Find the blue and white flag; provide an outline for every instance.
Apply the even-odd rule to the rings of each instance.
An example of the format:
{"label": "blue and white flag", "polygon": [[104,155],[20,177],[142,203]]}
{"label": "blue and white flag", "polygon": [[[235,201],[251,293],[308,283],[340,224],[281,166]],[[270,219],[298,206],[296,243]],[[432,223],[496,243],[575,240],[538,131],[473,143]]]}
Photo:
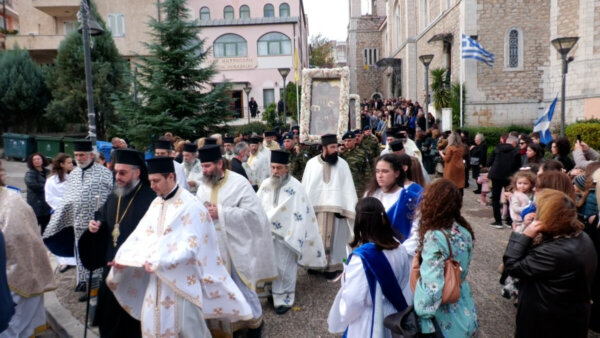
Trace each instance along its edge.
{"label": "blue and white flag", "polygon": [[493,54],[484,49],[477,41],[462,33],[462,58],[465,59],[469,58],[484,62],[489,66],[493,67],[495,59]]}
{"label": "blue and white flag", "polygon": [[540,133],[540,142],[546,145],[553,140],[550,130],[550,126],[557,101],[558,95],[554,99],[549,107],[546,111],[537,121],[534,126],[533,131]]}

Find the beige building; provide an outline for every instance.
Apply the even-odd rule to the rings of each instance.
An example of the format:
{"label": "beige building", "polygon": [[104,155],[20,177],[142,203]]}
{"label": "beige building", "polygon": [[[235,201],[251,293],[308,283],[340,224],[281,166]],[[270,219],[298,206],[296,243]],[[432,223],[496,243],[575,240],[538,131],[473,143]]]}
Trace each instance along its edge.
{"label": "beige building", "polygon": [[[381,0],[368,1],[351,0],[351,4],[376,5],[378,18],[383,18],[379,26],[379,59],[385,59],[384,65],[393,65],[397,67],[383,66],[380,89],[384,97],[399,95],[423,102],[425,97],[424,68],[417,57],[427,54],[435,55],[430,68],[449,68],[451,83],[459,83],[461,64],[460,52],[461,32],[478,40],[484,48],[496,56],[493,68],[475,60],[467,59],[462,62],[466,95],[465,122],[470,125],[505,125],[515,123],[529,126],[561,91],[561,58],[549,41],[557,37],[578,36],[580,40],[569,55],[575,58],[570,64],[567,79],[566,112],[567,123],[586,118],[600,117],[600,80],[597,75],[600,71],[600,2],[591,0],[524,0],[520,1],[500,0],[385,0],[385,14],[379,13]],[[363,65],[349,59],[349,64],[360,72]],[[553,122],[558,123],[560,106],[558,105]],[[349,26],[349,41],[353,27]]]}
{"label": "beige building", "polygon": [[0,0],[0,50],[4,50],[6,47],[5,40],[7,35],[13,34],[19,30],[19,17],[16,0]]}
{"label": "beige building", "polygon": [[[80,0],[19,0],[18,7],[20,18],[20,29],[18,35],[7,35],[6,40],[6,48],[11,49],[16,45],[28,50],[33,58],[40,63],[49,64],[56,56],[58,47],[67,34],[78,29],[77,14],[80,4]],[[104,0],[95,2],[100,15],[112,34],[120,54],[129,60],[136,55],[147,55],[148,51],[142,44],[149,41],[148,28],[147,22],[149,17],[157,17],[157,2],[153,0]]]}

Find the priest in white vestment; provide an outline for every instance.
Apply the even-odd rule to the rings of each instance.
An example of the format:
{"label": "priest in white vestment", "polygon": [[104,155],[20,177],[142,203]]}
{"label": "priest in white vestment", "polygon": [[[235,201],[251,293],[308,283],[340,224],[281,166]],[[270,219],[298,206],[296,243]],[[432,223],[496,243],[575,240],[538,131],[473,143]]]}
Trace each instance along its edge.
{"label": "priest in white vestment", "polygon": [[275,132],[273,131],[267,131],[264,133],[265,139],[263,143],[263,148],[273,151],[274,150],[281,150],[281,146],[280,145],[277,141],[277,136]]}
{"label": "priest in white vestment", "polygon": [[297,264],[309,268],[315,268],[319,269],[325,267],[326,261],[322,240],[320,236],[314,211],[302,184],[289,174],[289,152],[274,150],[271,153],[271,177],[264,181],[257,194],[267,215],[273,236],[276,259],[279,276],[272,284],[272,293],[275,312],[280,315],[285,313],[294,305],[297,271]]}
{"label": "priest in white vestment", "polygon": [[197,190],[197,186],[202,177],[201,165],[200,161],[197,157],[197,146],[192,143],[184,143],[182,153],[183,162],[182,164],[186,178],[186,181],[188,185],[188,190],[193,194],[195,194]]}
{"label": "priest in white vestment", "polygon": [[134,231],[122,245],[116,255],[106,282],[125,311],[141,322],[143,337],[207,337],[211,335],[204,319],[228,318],[234,321],[251,318],[251,310],[243,295],[227,272],[225,262],[218,248],[214,226],[206,209],[193,195],[176,184],[172,159],[168,157],[158,157],[148,160],[148,170],[151,187],[158,195]]}
{"label": "priest in white vestment", "polygon": [[230,161],[235,157],[234,150],[235,145],[233,137],[223,137],[223,157],[229,161]]}
{"label": "priest in white vestment", "polygon": [[[171,141],[161,138],[155,142],[154,156],[161,157],[165,156],[173,158],[173,146]],[[183,165],[177,162],[173,159],[175,171],[176,181],[177,184],[184,189],[188,190],[189,188],[186,179],[186,175],[184,170]]]}
{"label": "priest in white vestment", "polygon": [[241,323],[236,327],[245,326],[249,328],[249,337],[251,330],[257,330],[252,334],[258,334],[262,329],[262,308],[255,289],[258,282],[271,281],[277,278],[277,271],[271,233],[266,214],[262,208],[259,200],[248,181],[242,176],[224,168],[219,146],[210,145],[199,149],[199,156],[202,163],[203,179],[197,190],[197,199],[206,206],[215,225],[220,250],[225,262],[230,270],[232,277],[245,296],[252,309],[253,318],[251,322]]}
{"label": "priest in white vestment", "polygon": [[249,141],[250,155],[247,161],[244,165],[249,180],[252,186],[259,187],[264,180],[270,176],[270,150],[262,147],[262,137],[251,137]]}
{"label": "priest in white vestment", "polygon": [[[400,132],[393,135],[394,140],[402,140],[404,152],[410,156],[417,157],[422,164],[422,155],[420,150],[414,141],[407,137],[406,132]],[[380,153],[380,156],[383,155],[394,152],[390,146],[391,142],[389,142],[385,149]]]}
{"label": "priest in white vestment", "polygon": [[351,238],[355,212],[354,208],[357,202],[357,196],[349,167],[346,161],[338,156],[338,143],[336,135],[329,134],[322,136],[322,154],[314,157],[307,162],[302,180],[302,184],[316,213],[319,227],[327,258],[327,265],[325,272],[325,278],[335,278],[342,269],[342,260],[346,258],[349,250],[347,245]]}

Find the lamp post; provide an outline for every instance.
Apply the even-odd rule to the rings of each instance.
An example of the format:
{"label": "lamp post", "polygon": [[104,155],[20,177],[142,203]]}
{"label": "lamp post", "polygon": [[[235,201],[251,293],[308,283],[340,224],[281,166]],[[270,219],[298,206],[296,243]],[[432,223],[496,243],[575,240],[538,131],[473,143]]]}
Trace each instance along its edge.
{"label": "lamp post", "polygon": [[90,17],[90,8],[88,0],[82,0],[80,5],[81,19],[82,24],[78,31],[82,36],[83,40],[84,60],[84,66],[86,82],[86,87],[88,111],[88,131],[90,139],[95,150],[97,137],[96,132],[96,118],[94,106],[91,66],[90,36],[97,36],[101,35],[105,32],[96,21],[96,20]]}
{"label": "lamp post", "polygon": [[287,120],[287,115],[286,113],[287,107],[286,103],[284,99],[285,98],[286,86],[286,78],[290,71],[290,68],[278,68],[278,70],[283,79],[283,88],[284,98],[281,98],[283,101],[284,119],[283,126],[285,130],[285,128]]}
{"label": "lamp post", "polygon": [[562,72],[561,103],[561,125],[560,134],[563,138],[565,134],[565,106],[566,84],[566,75],[568,72],[568,63],[573,61],[573,57],[567,58],[567,56],[570,51],[578,41],[578,37],[563,37],[561,38],[557,38],[551,41],[552,44],[561,56],[562,60]]}
{"label": "lamp post", "polygon": [[249,95],[252,89],[249,82],[248,81],[245,85],[245,86],[243,89],[246,94],[247,98],[247,108],[248,124],[250,124],[250,107],[249,102],[250,104],[250,99]]}
{"label": "lamp post", "polygon": [[425,67],[425,80],[424,78],[426,90],[425,103],[424,115],[426,124],[426,128],[425,133],[429,128],[428,118],[429,96],[429,75],[428,68],[434,57],[434,55],[430,54],[426,54],[428,55],[423,55],[419,56],[420,61],[422,62]]}

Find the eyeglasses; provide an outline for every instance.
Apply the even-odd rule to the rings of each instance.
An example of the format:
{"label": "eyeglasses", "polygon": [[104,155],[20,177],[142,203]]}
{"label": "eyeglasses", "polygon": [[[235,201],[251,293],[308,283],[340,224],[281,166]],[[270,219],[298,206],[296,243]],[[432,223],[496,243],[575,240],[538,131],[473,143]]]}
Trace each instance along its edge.
{"label": "eyeglasses", "polygon": [[523,142],[518,143],[521,145],[525,145],[527,143]]}

